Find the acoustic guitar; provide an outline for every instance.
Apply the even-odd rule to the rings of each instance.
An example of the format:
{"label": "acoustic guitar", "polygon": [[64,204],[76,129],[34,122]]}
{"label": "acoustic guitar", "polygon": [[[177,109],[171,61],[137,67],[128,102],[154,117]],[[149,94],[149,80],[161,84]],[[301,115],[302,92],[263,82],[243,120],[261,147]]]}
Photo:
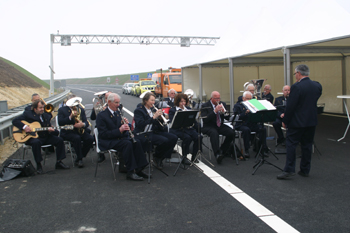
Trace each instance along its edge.
{"label": "acoustic guitar", "polygon": [[21,121],[23,124],[28,125],[31,129],[32,131],[27,133],[25,130],[19,129],[17,127],[13,126],[13,136],[16,141],[21,143],[25,142],[31,138],[38,138],[38,134],[35,132],[43,131],[47,131],[49,128],[58,129],[73,130],[75,126],[71,125],[62,126],[54,127],[41,127],[40,123],[39,122],[35,122],[29,123],[25,121]]}

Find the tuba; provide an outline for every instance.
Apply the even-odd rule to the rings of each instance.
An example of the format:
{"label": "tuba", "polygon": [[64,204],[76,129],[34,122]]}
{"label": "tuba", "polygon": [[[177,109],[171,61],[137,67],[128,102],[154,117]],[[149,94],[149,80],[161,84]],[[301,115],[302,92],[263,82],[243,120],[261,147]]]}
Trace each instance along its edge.
{"label": "tuba", "polygon": [[106,105],[108,103],[105,103],[105,94],[109,91],[101,91],[103,92],[99,92],[94,94],[95,96],[97,96],[92,99],[93,107],[94,110],[96,115],[100,112],[104,110],[103,109]]}
{"label": "tuba", "polygon": [[192,89],[188,89],[183,93],[186,94],[188,96],[189,102],[189,106],[191,109],[195,106],[193,106],[193,101],[192,99],[194,95],[194,91]]}
{"label": "tuba", "polygon": [[[66,104],[67,106],[72,108],[73,111],[76,112],[74,119],[77,124],[80,120],[81,122],[81,111],[78,105],[84,107],[81,103],[82,99],[83,98],[78,97],[74,97],[70,99],[66,102]],[[83,128],[78,128],[77,130],[79,134],[83,134],[85,131],[85,129]],[[90,125],[90,122],[89,123]]]}

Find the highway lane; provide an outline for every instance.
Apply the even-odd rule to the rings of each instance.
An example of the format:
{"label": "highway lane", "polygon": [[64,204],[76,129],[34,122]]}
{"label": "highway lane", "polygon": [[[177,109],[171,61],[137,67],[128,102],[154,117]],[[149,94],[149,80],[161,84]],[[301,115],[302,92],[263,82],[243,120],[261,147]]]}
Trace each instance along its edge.
{"label": "highway lane", "polygon": [[[226,192],[230,195],[237,201],[241,203],[244,207],[248,209],[264,222],[270,226],[273,230],[279,231],[283,230],[286,232],[298,232],[294,228],[284,221],[279,217],[252,198],[247,194],[228,180],[215,171],[207,165],[203,163],[199,163],[199,167],[204,170],[204,174],[220,187],[221,187],[223,192]],[[86,100],[89,100],[93,98],[93,93],[95,93],[106,90],[117,93],[121,96],[121,102],[124,107],[124,115],[131,122],[133,116],[133,112],[137,105],[141,102],[140,98],[128,95],[122,94],[122,89],[119,87],[113,87],[109,88],[103,87],[95,87],[87,86],[73,87],[69,87],[73,93],[83,98],[83,104],[90,106]],[[203,153],[208,154],[208,150],[204,150]]]}

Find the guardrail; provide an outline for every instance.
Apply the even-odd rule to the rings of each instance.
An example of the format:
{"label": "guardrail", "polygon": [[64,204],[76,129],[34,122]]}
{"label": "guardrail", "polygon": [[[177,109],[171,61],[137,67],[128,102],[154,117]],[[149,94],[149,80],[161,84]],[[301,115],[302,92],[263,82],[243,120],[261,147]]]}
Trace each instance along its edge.
{"label": "guardrail", "polygon": [[[24,109],[31,104],[27,104],[22,106],[14,108],[9,110],[4,113],[0,113],[0,125],[1,143],[3,146],[4,142],[4,136],[3,132],[5,129],[9,129],[9,135],[12,136],[12,120],[23,113]],[[63,100],[67,95],[70,91],[71,90],[67,90],[61,93],[44,99],[46,103],[49,103],[53,105],[57,104],[63,101]]]}

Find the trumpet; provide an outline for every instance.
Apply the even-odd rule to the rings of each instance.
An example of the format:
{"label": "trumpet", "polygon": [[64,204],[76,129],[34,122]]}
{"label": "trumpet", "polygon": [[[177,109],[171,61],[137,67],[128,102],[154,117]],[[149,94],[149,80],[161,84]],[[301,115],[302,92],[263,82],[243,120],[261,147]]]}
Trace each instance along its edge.
{"label": "trumpet", "polygon": [[[221,105],[222,107],[223,112],[224,110],[223,114],[226,114],[227,112],[223,104],[221,102],[220,104],[218,100],[217,103],[217,105]],[[221,110],[220,113],[222,113]]]}
{"label": "trumpet", "polygon": [[[136,141],[132,132],[130,128],[128,129],[130,130],[128,130],[130,138],[133,140],[133,144],[134,143],[138,142]],[[124,124],[125,124],[124,117],[121,110],[118,108],[118,110],[121,116],[121,123]]]}
{"label": "trumpet", "polygon": [[46,113],[50,113],[54,110],[54,106],[52,104],[48,104],[43,100],[45,99],[41,98],[39,99],[44,102],[45,108],[44,106],[44,110]]}
{"label": "trumpet", "polygon": [[[161,116],[161,117],[163,121],[163,123],[161,123],[158,119],[158,121],[163,127],[167,125],[169,120],[167,119],[162,115]],[[153,106],[156,111],[160,110],[154,106],[156,105],[153,105]]]}

